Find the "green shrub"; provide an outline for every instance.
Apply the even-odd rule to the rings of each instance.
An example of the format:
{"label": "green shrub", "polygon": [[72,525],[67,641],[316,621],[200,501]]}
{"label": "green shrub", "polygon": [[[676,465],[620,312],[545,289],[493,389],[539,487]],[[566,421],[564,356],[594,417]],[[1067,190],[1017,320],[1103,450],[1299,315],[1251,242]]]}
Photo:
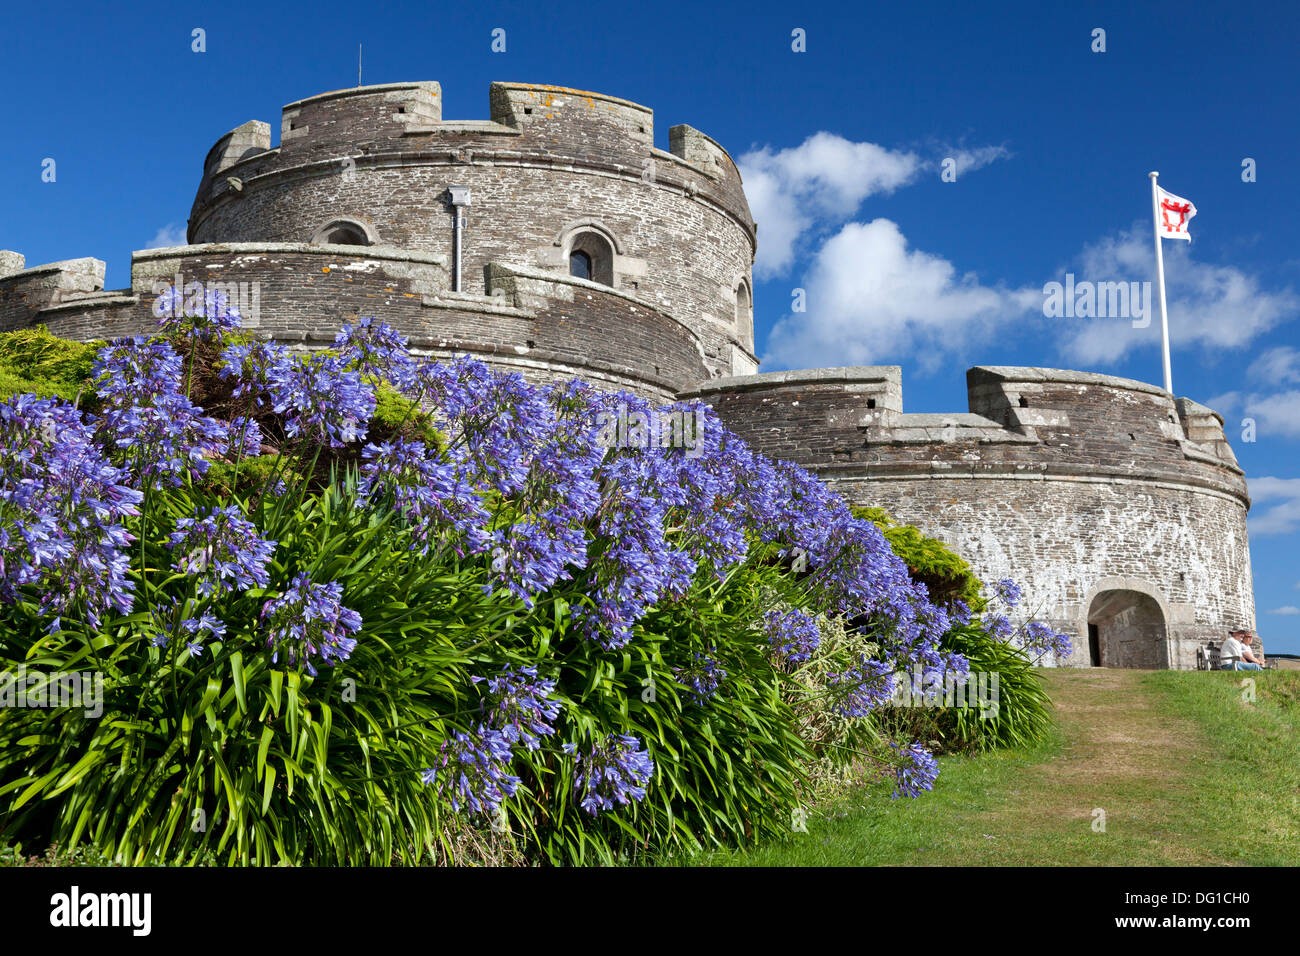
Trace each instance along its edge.
{"label": "green shrub", "polygon": [[[914,579],[927,585],[933,598],[949,605],[962,600],[974,613],[970,624],[954,626],[943,638],[942,648],[966,657],[972,674],[983,674],[989,688],[996,682],[998,701],[997,707],[890,707],[875,718],[883,733],[922,740],[937,751],[961,751],[1023,746],[1047,740],[1051,730],[1050,699],[1032,661],[1025,652],[993,633],[979,615],[990,607],[983,584],[963,559],[942,542],[929,537],[913,526],[898,524],[881,508],[854,508],[855,515],[869,519],[881,527],[896,554],[906,562]],[[972,678],[970,690],[976,689],[978,679]]]}
{"label": "green shrub", "polygon": [[942,542],[925,535],[916,527],[897,523],[885,510],[878,508],[857,506],[852,509],[855,516],[870,520],[880,528],[896,554],[907,564],[912,577],[926,585],[933,600],[949,604],[959,599],[975,612],[982,611],[987,604],[982,592],[983,584],[970,568],[967,562]]}
{"label": "green shrub", "polygon": [[52,336],[44,326],[0,334],[0,401],[15,394],[30,393],[43,397],[57,396],[73,402],[80,393],[88,393],[92,366],[98,343],[78,343]]}

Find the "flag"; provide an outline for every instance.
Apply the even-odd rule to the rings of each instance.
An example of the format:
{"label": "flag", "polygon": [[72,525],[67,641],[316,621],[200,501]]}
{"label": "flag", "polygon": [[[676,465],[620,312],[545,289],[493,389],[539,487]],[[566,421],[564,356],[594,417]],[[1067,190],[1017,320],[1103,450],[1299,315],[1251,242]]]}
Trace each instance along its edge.
{"label": "flag", "polygon": [[1164,238],[1191,240],[1188,230],[1189,221],[1196,215],[1197,210],[1191,202],[1166,191],[1157,185],[1159,217],[1156,224],[1158,235]]}

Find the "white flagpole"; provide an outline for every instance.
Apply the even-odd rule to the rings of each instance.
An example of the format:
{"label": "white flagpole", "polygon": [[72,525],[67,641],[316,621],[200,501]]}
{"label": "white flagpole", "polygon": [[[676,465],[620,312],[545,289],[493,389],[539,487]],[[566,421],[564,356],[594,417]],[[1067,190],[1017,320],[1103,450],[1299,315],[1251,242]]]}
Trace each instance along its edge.
{"label": "white flagpole", "polygon": [[1158,171],[1149,172],[1152,187],[1153,221],[1156,261],[1157,279],[1162,336],[1164,387],[1169,394],[1173,395],[1168,324],[1162,251],[1162,239],[1160,231],[1160,217],[1157,180]]}

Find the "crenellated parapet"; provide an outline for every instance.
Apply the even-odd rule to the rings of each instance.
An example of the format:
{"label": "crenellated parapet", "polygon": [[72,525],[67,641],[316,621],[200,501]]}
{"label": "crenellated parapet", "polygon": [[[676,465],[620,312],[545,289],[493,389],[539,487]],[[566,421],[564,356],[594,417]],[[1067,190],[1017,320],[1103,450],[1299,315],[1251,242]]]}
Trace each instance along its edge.
{"label": "crenellated parapet", "polygon": [[682,388],[707,376],[703,342],[693,330],[651,302],[595,282],[509,264],[489,264],[486,295],[462,293],[451,289],[447,257],[395,248],[301,243],[233,243],[192,245],[134,252],[130,288],[103,291],[104,262],[91,259],[55,263],[0,276],[0,331],[43,325],[60,337],[83,341],[155,333],[159,324],[153,308],[158,293],[169,286],[220,290],[241,311],[243,328],[297,348],[317,348],[331,344],[340,327],[364,316],[378,316],[405,335],[416,353],[436,357],[469,354],[536,379],[583,378],[602,388],[629,390],[666,403]]}
{"label": "crenellated parapet", "polygon": [[1189,484],[1226,493],[1248,504],[1244,476],[1224,436],[1222,417],[1189,399],[1175,399],[1157,387],[1132,380],[1090,373],[1038,368],[976,367],[967,372],[969,411],[956,413],[905,413],[900,367],[878,366],[773,373],[716,379],[699,385],[686,394],[708,401],[750,444],[778,457],[785,457],[830,476],[1009,474],[1123,478]]}

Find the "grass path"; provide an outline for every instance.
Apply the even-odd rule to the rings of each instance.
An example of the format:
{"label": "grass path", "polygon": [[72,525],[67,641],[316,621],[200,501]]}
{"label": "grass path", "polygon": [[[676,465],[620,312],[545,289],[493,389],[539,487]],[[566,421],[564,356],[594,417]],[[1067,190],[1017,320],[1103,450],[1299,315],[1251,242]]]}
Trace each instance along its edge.
{"label": "grass path", "polygon": [[1257,676],[1257,700],[1244,701],[1238,674],[1099,670],[1044,671],[1059,727],[1056,739],[1034,750],[944,759],[937,789],[915,801],[890,801],[875,787],[836,802],[810,819],[807,833],[756,851],[711,855],[706,862],[716,865],[1149,865],[1300,864],[1300,674],[1269,672]]}

